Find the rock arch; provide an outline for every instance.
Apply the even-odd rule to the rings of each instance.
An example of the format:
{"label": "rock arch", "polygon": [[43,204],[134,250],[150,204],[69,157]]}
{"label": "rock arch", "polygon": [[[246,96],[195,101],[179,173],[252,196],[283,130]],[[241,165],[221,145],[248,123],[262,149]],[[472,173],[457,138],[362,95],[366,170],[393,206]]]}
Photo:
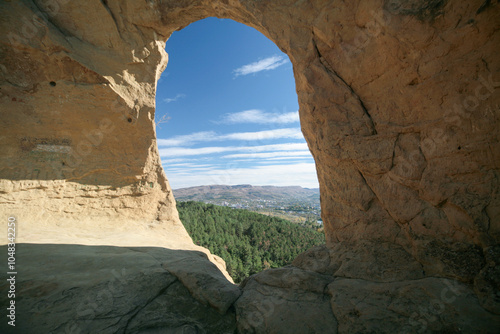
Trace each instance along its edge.
{"label": "rock arch", "polygon": [[[65,0],[37,1],[2,2],[1,87],[2,131],[0,171],[3,215],[16,215],[26,227],[23,242],[38,242],[46,229],[56,231],[58,236],[44,237],[45,241],[64,242],[79,240],[94,244],[187,245],[190,241],[178,219],[173,198],[158,157],[154,126],[154,97],[157,78],[168,62],[163,46],[170,33],[207,16],[229,18],[256,28],[287,54],[293,64],[303,133],[316,161],[321,190],[323,219],[327,238],[327,248],[304,255],[294,265],[337,276],[389,282],[445,276],[472,285],[483,307],[498,314],[498,264],[500,223],[498,117],[500,76],[498,3],[487,1],[381,1],[338,3],[330,1],[249,1],[226,0],[210,1],[88,1],[80,3]],[[326,256],[330,259],[328,267],[311,260]],[[92,237],[93,230],[106,226],[99,238]]]}

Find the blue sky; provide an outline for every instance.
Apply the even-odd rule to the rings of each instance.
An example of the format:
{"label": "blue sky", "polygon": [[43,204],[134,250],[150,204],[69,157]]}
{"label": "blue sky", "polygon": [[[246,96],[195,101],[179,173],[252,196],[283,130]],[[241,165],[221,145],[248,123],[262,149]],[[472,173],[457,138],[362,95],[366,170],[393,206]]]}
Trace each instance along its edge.
{"label": "blue sky", "polygon": [[169,57],[169,62],[158,83],[156,106],[156,120],[167,119],[157,125],[158,145],[163,166],[173,189],[192,186],[218,184],[234,185],[241,184],[286,186],[295,185],[311,188],[318,188],[314,163],[300,129],[297,98],[292,67],[287,55],[281,52],[274,43],[254,29],[230,20],[210,18],[194,23],[172,35],[165,46]]}

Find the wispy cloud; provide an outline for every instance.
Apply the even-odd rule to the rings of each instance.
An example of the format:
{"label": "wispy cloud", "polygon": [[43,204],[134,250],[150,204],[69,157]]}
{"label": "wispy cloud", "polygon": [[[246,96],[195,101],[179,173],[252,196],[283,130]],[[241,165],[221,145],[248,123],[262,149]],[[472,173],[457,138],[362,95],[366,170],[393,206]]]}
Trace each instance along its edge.
{"label": "wispy cloud", "polygon": [[279,139],[287,138],[290,139],[302,139],[303,137],[300,128],[283,128],[279,129],[251,132],[242,132],[226,134],[218,134],[213,131],[198,132],[187,135],[176,136],[168,139],[157,139],[158,146],[182,146],[189,145],[200,142],[219,141],[231,140],[252,141]]}
{"label": "wispy cloud", "polygon": [[171,169],[165,164],[165,169],[171,185],[173,189],[192,186],[218,184],[234,185],[241,184],[264,185],[274,185],[279,186],[298,185],[310,188],[318,188],[318,182],[316,173],[315,164],[311,162],[310,163],[278,164],[247,167],[234,167],[225,169],[217,167],[194,171],[187,169],[179,169],[175,168]]}
{"label": "wispy cloud", "polygon": [[233,70],[234,76],[246,75],[274,69],[278,67],[287,63],[289,61],[283,56],[272,56],[246,65],[245,65]]}
{"label": "wispy cloud", "polygon": [[300,151],[296,151],[274,152],[252,153],[244,153],[225,155],[221,158],[236,159],[242,159],[240,158],[249,159],[260,159],[277,160],[289,158],[300,157],[311,157],[311,154],[309,150],[304,150]]}
{"label": "wispy cloud", "polygon": [[159,149],[160,157],[172,157],[193,156],[197,156],[218,153],[222,153],[230,151],[234,151],[238,149],[235,147],[211,147],[193,148],[177,147],[172,148],[167,148]]}
{"label": "wispy cloud", "polygon": [[187,148],[183,147],[176,147],[159,149],[160,157],[173,158],[185,156],[197,156],[220,153],[231,152],[264,152],[287,151],[303,151],[308,150],[307,143],[285,143],[283,144],[277,144],[254,146],[238,146],[216,147]]}
{"label": "wispy cloud", "polygon": [[217,139],[217,134],[213,131],[205,131],[201,132],[198,132],[186,135],[175,136],[171,138],[167,139],[157,139],[157,143],[159,147],[164,146],[178,146],[189,145],[198,142],[202,142],[213,141]]}
{"label": "wispy cloud", "polygon": [[280,139],[285,138],[302,139],[303,135],[300,128],[285,128],[281,129],[268,130],[255,132],[246,132],[234,133],[226,135],[220,136],[224,140],[244,140],[248,141],[255,140],[259,140]]}
{"label": "wispy cloud", "polygon": [[271,123],[286,124],[299,122],[299,116],[298,111],[294,112],[280,113],[267,113],[261,110],[256,109],[253,109],[234,113],[230,113],[223,115],[221,120],[215,122],[217,123],[230,124],[252,123],[261,124],[273,124]]}
{"label": "wispy cloud", "polygon": [[171,98],[167,98],[163,99],[163,102],[168,103],[174,102],[182,98],[186,97],[186,95],[184,94],[177,94],[175,97]]}

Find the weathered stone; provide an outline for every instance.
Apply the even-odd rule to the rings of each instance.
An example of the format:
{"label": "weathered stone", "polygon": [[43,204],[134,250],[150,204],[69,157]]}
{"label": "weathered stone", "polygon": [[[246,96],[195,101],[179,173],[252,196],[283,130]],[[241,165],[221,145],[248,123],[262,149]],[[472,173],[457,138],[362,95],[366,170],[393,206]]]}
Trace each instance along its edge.
{"label": "weathered stone", "polygon": [[292,263],[292,265],[303,270],[316,272],[324,275],[328,275],[332,276],[339,268],[341,264],[332,260],[332,256],[330,248],[326,247],[326,245],[322,245],[320,246],[315,246],[299,255]]}
{"label": "weathered stone", "polygon": [[[203,253],[230,280],[220,259],[194,245],[178,218],[174,198],[160,162],[155,135],[154,115],[156,82],[169,60],[163,46],[171,33],[195,21],[211,16],[230,18],[258,29],[289,56],[293,66],[300,108],[301,127],[316,162],[328,252],[318,249],[296,261],[295,265],[324,274],[386,282],[408,281],[430,275],[473,283],[482,306],[498,314],[498,261],[492,258],[500,241],[500,197],[499,193],[500,145],[499,135],[500,73],[500,13],[498,1],[383,0],[338,2],[330,1],[242,1],[238,0],[156,1],[51,1],[27,0],[0,2],[0,154],[0,217],[5,231],[8,215],[18,218],[18,242],[59,244],[110,245],[125,247],[151,246]],[[212,292],[225,284],[219,276],[205,284],[200,275],[169,262],[197,303],[212,305],[223,313],[239,292],[233,287]],[[435,322],[445,330],[474,319],[464,308],[455,308],[462,320],[450,316]],[[123,322],[109,323],[106,317],[94,323],[80,322],[91,329],[118,328]],[[62,324],[73,316],[63,307],[54,309]],[[287,282],[269,278],[280,291],[276,298],[286,295],[291,289],[279,287]],[[22,280],[35,282],[37,264]],[[338,320],[342,330],[348,331],[348,316]],[[318,293],[313,292],[314,302],[326,314]],[[417,281],[432,288],[436,284],[427,278]],[[246,307],[243,301],[250,295],[245,291],[236,304]],[[423,295],[419,300],[424,304],[435,297]],[[100,282],[83,283],[88,291]],[[300,307],[293,306],[294,312],[282,313],[295,317]],[[144,299],[135,299],[132,291],[132,303],[145,304]],[[273,319],[272,327],[287,322]],[[397,320],[394,328],[407,326]],[[56,330],[47,323],[39,327]],[[44,294],[55,285],[42,288]]]}
{"label": "weathered stone", "polygon": [[169,257],[164,260],[162,266],[179,279],[190,292],[192,296],[201,302],[210,305],[222,314],[224,314],[241,294],[241,290],[224,276],[218,267],[209,261],[208,257],[205,253],[197,252],[190,252],[187,256]]}
{"label": "weathered stone", "polygon": [[382,282],[400,281],[408,279],[424,278],[424,272],[421,264],[413,259],[413,257],[401,247],[390,243],[377,243],[366,241],[361,241],[356,243],[341,243],[337,244],[331,249],[324,246],[317,246],[301,254],[293,261],[293,265],[302,269],[338,277],[354,278],[358,278]]}
{"label": "weathered stone", "polygon": [[328,298],[323,294],[327,286],[333,279],[330,277],[292,267],[287,267],[278,269],[270,269],[253,276],[243,283],[244,292],[235,305],[237,316],[238,332],[243,333],[337,333],[337,322],[331,311]]}
{"label": "weathered stone", "polygon": [[445,273],[447,276],[470,283],[483,267],[485,263],[481,249],[474,245],[463,243],[448,243],[434,240],[426,244],[426,248],[420,249],[420,253],[416,254],[417,259],[421,262],[427,274],[433,276]]}
{"label": "weathered stone", "polygon": [[193,298],[188,289],[180,282],[176,281],[163,293],[156,298],[139,311],[135,317],[131,319],[127,327],[127,333],[177,333],[181,334],[190,333],[210,333],[231,334],[235,332],[236,326],[234,311],[230,311],[222,317],[216,310],[207,307]]}
{"label": "weathered stone", "polygon": [[[185,270],[199,262],[207,264],[193,267],[193,275],[201,270],[205,271],[204,275],[207,282],[220,281],[225,278],[209,261],[200,259],[200,253],[192,251],[155,248],[136,248],[55,244],[18,244],[16,248],[16,261],[19,269],[16,278],[16,333],[137,333],[157,328],[175,333],[178,328],[186,330],[194,327],[203,333],[233,333],[235,326],[235,315],[231,310],[222,315],[203,300],[199,301],[188,292],[194,288],[178,280],[176,276],[164,268],[166,263],[181,259],[185,260]],[[5,301],[10,286],[7,281],[3,281],[0,286],[0,291]],[[1,333],[11,333],[11,327],[3,320],[0,326]],[[208,286],[206,291],[217,291],[214,286]],[[234,289],[238,288],[226,280],[226,285]],[[0,249],[6,255],[7,248],[3,245]],[[214,269],[207,270],[210,264]]]}
{"label": "weathered stone", "polygon": [[500,246],[495,246],[485,250],[486,260],[486,265],[476,277],[474,281],[474,289],[483,307],[493,313],[500,315]]}
{"label": "weathered stone", "polygon": [[419,280],[385,283],[378,283],[355,279],[348,279],[338,278],[327,287],[332,297],[331,302],[333,312],[338,321],[338,333],[454,333],[458,332],[471,333],[496,333],[500,325],[500,319],[482,308],[472,290],[467,286],[452,280],[435,278],[427,278]]}
{"label": "weathered stone", "polygon": [[[484,248],[498,243],[497,223],[498,185],[498,125],[496,121],[500,67],[495,47],[499,39],[498,5],[475,1],[469,5],[454,1],[379,1],[339,5],[328,1],[311,3],[305,2],[236,1],[156,2],[146,6],[124,0],[112,3],[90,1],[77,5],[71,2],[5,2],[1,4],[3,37],[1,77],[3,121],[2,161],[0,167],[3,210],[22,219],[30,233],[24,241],[37,241],[37,231],[44,225],[58,224],[58,230],[75,229],[71,223],[84,216],[96,222],[104,217],[108,226],[129,231],[139,230],[146,224],[156,225],[160,230],[144,235],[151,239],[168,235],[168,227],[179,224],[173,198],[159,161],[153,121],[156,80],[166,65],[165,41],[172,32],[192,22],[209,16],[228,17],[252,26],[265,34],[290,56],[294,69],[303,132],[317,163],[321,191],[323,215],[328,243],[357,239],[392,241],[394,234],[408,239],[396,242],[406,248],[410,244],[419,254],[432,239],[453,239],[463,220],[471,237],[461,236],[462,241]],[[434,234],[422,236],[415,230],[403,234],[415,218],[434,208],[446,214],[433,213],[431,217],[439,217],[440,228]],[[176,233],[186,235],[179,225]]]}

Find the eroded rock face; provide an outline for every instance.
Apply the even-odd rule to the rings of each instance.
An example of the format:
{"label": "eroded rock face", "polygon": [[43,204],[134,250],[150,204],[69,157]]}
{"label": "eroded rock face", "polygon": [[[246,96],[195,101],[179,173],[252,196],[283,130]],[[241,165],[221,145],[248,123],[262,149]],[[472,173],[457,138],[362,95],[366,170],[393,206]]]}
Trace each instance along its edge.
{"label": "eroded rock face", "polygon": [[[178,218],[173,197],[159,160],[154,127],[155,82],[168,62],[163,46],[172,32],[207,16],[230,18],[256,28],[288,54],[293,64],[303,132],[317,164],[328,249],[318,250],[297,260],[295,266],[331,277],[362,279],[383,284],[417,280],[422,284],[436,285],[425,277],[441,277],[459,281],[473,289],[482,307],[499,315],[498,249],[500,230],[499,168],[500,164],[499,126],[500,104],[500,6],[494,1],[381,0],[340,2],[330,1],[140,1],[131,0],[111,1],[26,0],[0,2],[0,103],[1,121],[0,200],[3,225],[10,214],[19,220],[18,242],[128,246],[156,246],[204,252],[224,272],[224,265],[209,253],[194,246]],[[337,315],[338,329],[343,332],[348,316]],[[229,305],[216,302],[210,305],[222,311]]]}

